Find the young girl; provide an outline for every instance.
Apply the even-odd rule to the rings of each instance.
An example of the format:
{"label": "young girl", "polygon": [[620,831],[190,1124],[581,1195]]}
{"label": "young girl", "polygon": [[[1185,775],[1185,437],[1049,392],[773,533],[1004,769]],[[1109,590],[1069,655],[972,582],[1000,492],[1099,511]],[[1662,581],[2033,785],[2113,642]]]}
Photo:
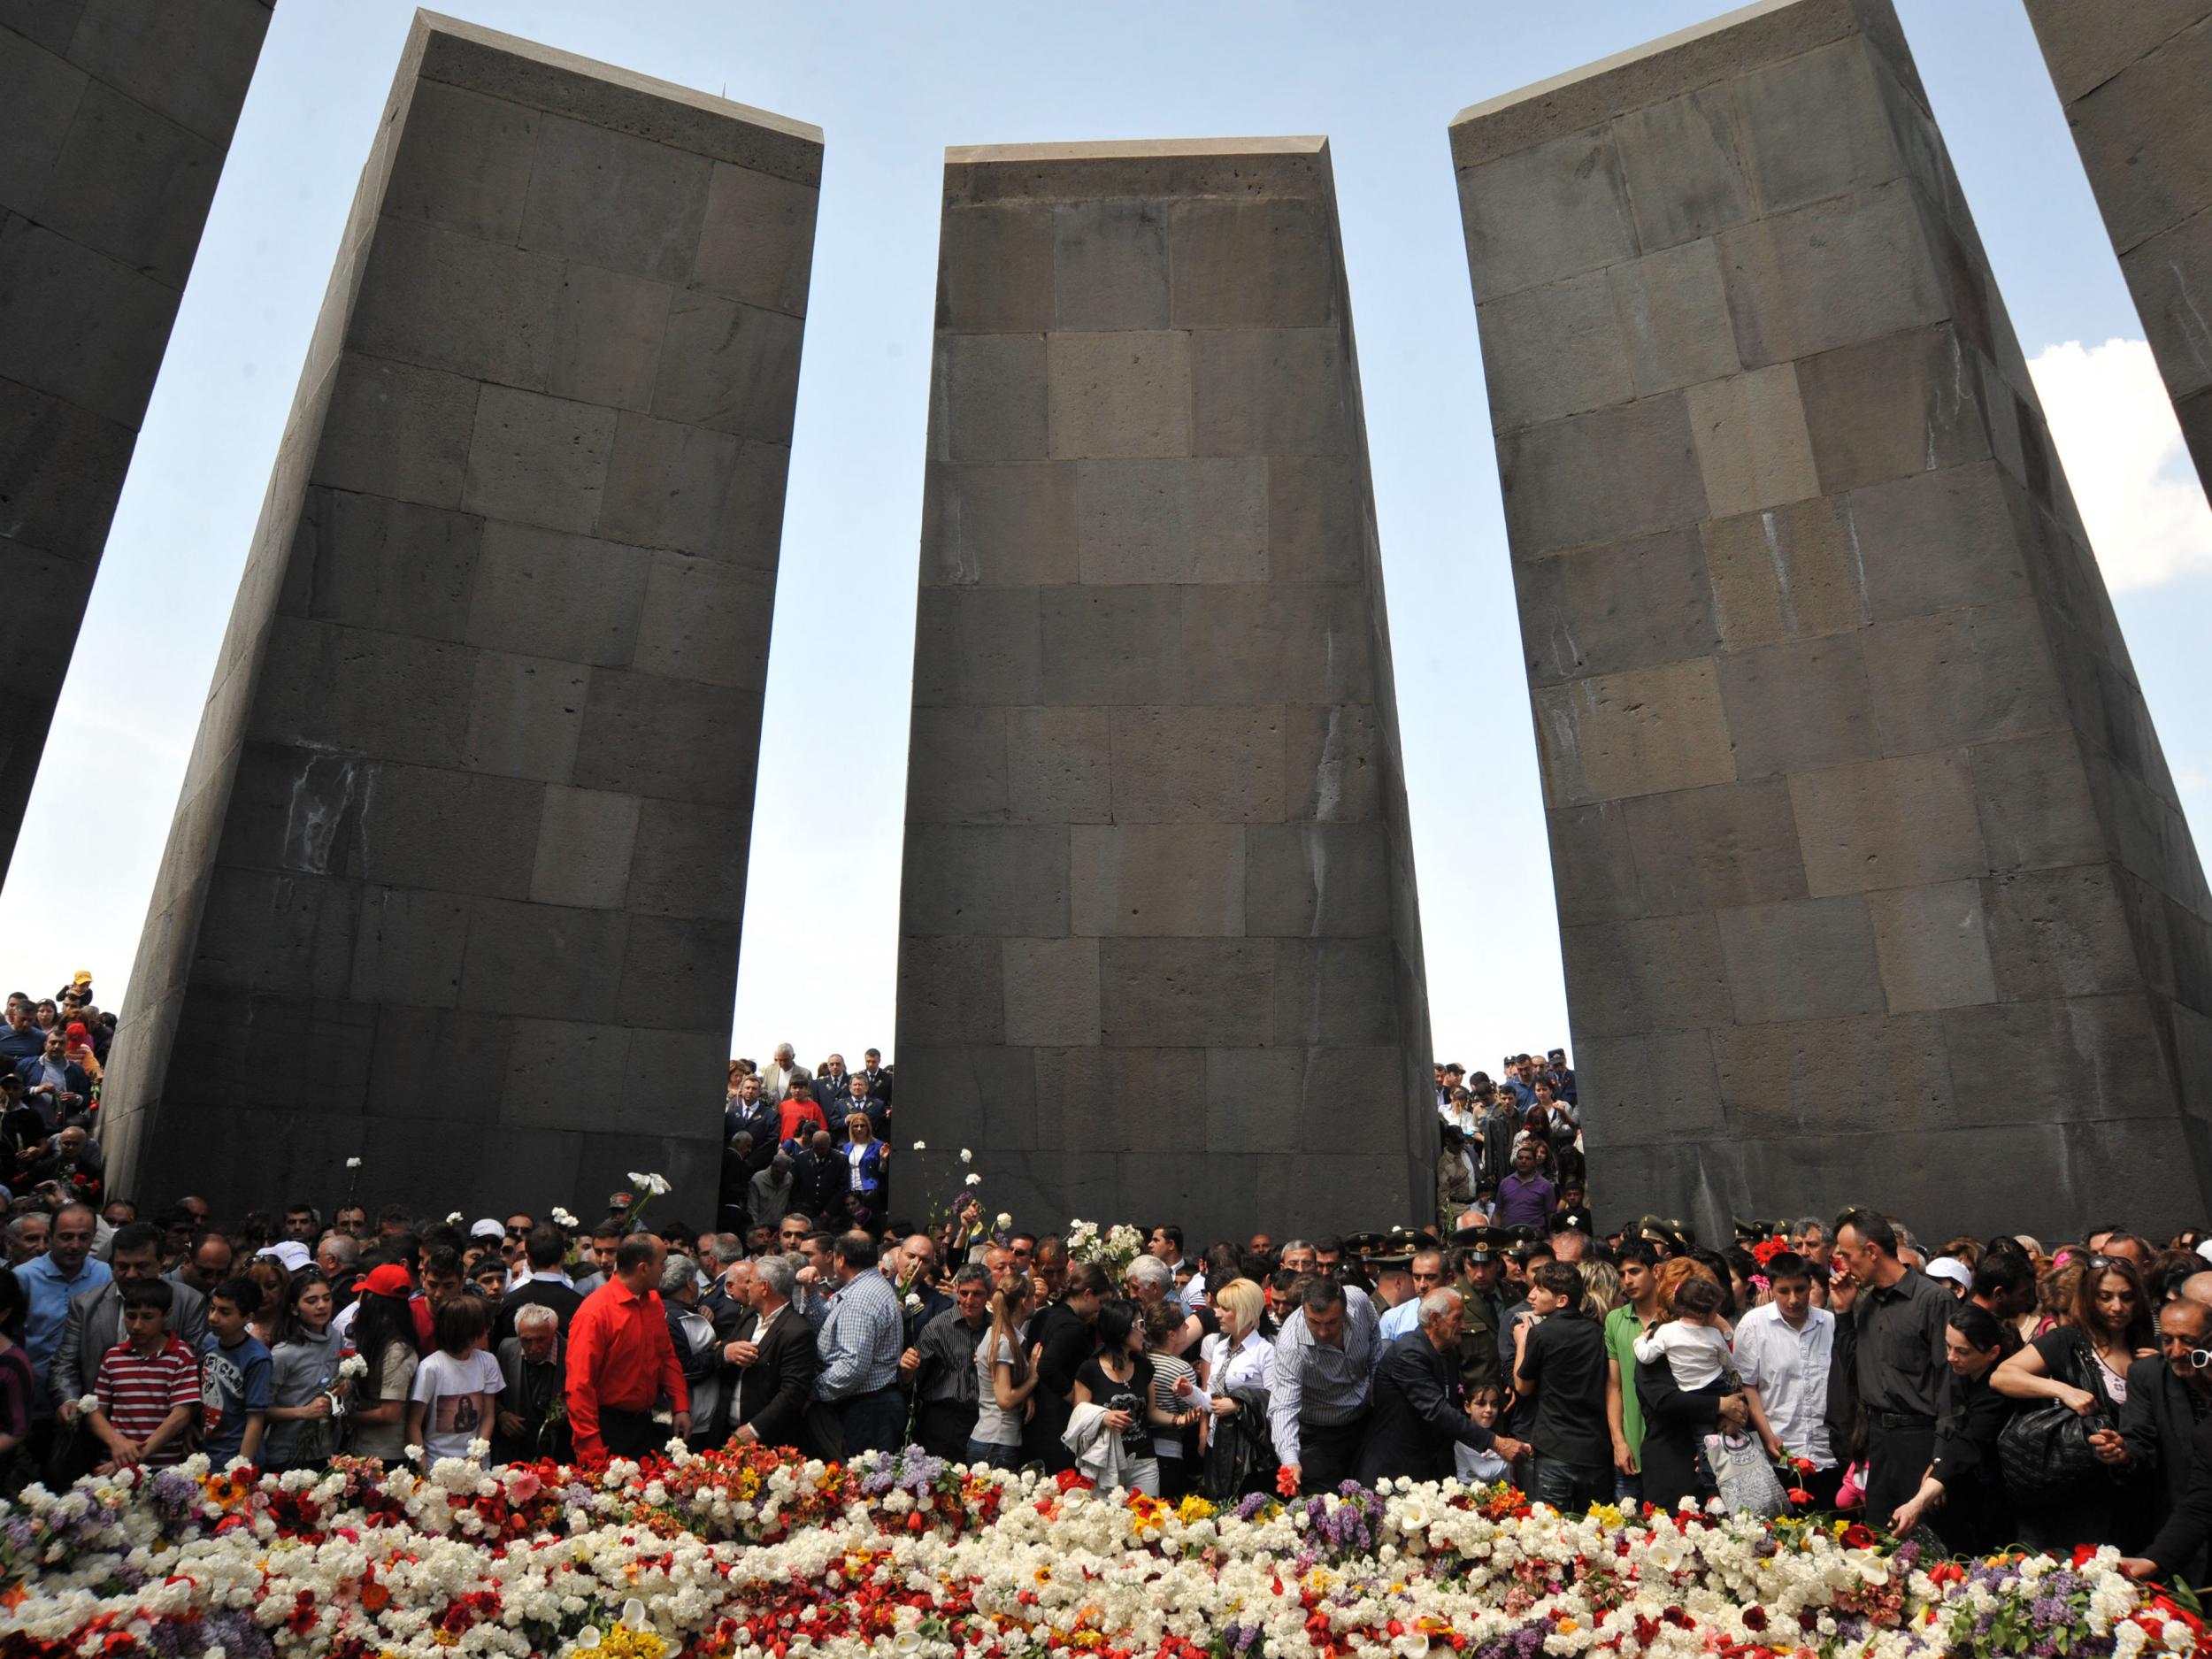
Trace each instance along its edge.
{"label": "young girl", "polygon": [[272,1472],[322,1465],[337,1448],[337,1432],[349,1384],[339,1377],[344,1344],[331,1328],[335,1305],[329,1283],[320,1273],[311,1270],[291,1279],[285,1289],[275,1328],[272,1358],[271,1393],[263,1467]]}
{"label": "young girl", "polygon": [[390,1263],[373,1270],[363,1282],[350,1336],[366,1364],[350,1417],[354,1455],[380,1458],[389,1466],[401,1463],[407,1443],[411,1386],[419,1363],[409,1298],[411,1287],[403,1267]]}
{"label": "young girl", "polygon": [[1179,1426],[1152,1434],[1152,1450],[1160,1468],[1158,1496],[1179,1499],[1194,1488],[1188,1465],[1194,1460],[1185,1457],[1184,1425],[1199,1422],[1204,1414],[1199,1408],[1205,1398],[1196,1385],[1196,1371],[1189,1362],[1169,1352],[1169,1346],[1182,1332],[1188,1320],[1177,1305],[1164,1300],[1144,1307],[1140,1317],[1145,1333],[1146,1356],[1154,1371],[1150,1400],[1155,1409],[1168,1414]]}
{"label": "young girl", "polygon": [[[1463,1483],[1491,1484],[1508,1479],[1510,1466],[1493,1450],[1479,1450],[1463,1444],[1455,1447],[1458,1477]],[[1469,1412],[1473,1420],[1486,1429],[1494,1429],[1502,1407],[1502,1395],[1499,1385],[1485,1382],[1469,1391]]]}
{"label": "young girl", "polygon": [[1678,1388],[1686,1393],[1697,1391],[1733,1371],[1732,1356],[1719,1313],[1724,1297],[1717,1284],[1701,1277],[1686,1278],[1673,1294],[1672,1317],[1634,1340],[1636,1359],[1647,1364],[1666,1360]]}
{"label": "young girl", "polygon": [[465,1292],[439,1307],[434,1322],[437,1350],[423,1359],[411,1385],[407,1435],[409,1444],[421,1447],[426,1468],[443,1458],[466,1458],[471,1440],[489,1440],[495,1395],[504,1388],[503,1376],[496,1358],[479,1346],[491,1326],[488,1311],[481,1298]]}
{"label": "young girl", "polygon": [[1129,1486],[1150,1496],[1159,1496],[1159,1468],[1152,1447],[1152,1428],[1180,1428],[1183,1418],[1159,1409],[1153,1398],[1153,1366],[1143,1351],[1144,1335],[1134,1302],[1114,1297],[1102,1303],[1096,1328],[1100,1348],[1075,1371],[1074,1404],[1095,1403],[1106,1409],[1107,1428],[1121,1435]]}
{"label": "young girl", "polygon": [[1017,1279],[991,1295],[992,1323],[976,1353],[979,1402],[977,1420],[967,1449],[967,1462],[1008,1470],[1020,1467],[1024,1425],[1039,1378],[1037,1364],[1041,1347],[1024,1348],[1024,1325],[1031,1308],[1031,1286],[1026,1279]]}

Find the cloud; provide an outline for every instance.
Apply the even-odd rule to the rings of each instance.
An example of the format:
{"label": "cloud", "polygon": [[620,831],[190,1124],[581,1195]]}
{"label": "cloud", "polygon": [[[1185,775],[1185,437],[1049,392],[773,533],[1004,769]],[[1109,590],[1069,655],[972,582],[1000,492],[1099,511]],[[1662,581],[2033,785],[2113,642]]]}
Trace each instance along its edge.
{"label": "cloud", "polygon": [[2064,469],[2107,582],[2115,593],[2150,588],[2212,565],[2212,510],[2188,457],[2172,405],[2146,341],[2116,338],[2091,348],[2074,341],[2045,348],[2029,365]]}

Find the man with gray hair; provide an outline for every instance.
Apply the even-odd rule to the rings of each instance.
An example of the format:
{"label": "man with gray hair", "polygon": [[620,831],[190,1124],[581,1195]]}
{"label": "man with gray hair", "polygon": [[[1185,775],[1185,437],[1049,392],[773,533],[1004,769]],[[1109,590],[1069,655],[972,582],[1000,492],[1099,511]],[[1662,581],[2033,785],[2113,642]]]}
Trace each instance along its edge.
{"label": "man with gray hair", "polygon": [[796,1286],[797,1263],[785,1256],[765,1256],[754,1262],[749,1291],[757,1318],[748,1339],[726,1345],[722,1357],[733,1372],[729,1413],[735,1441],[787,1447],[797,1446],[812,1395],[818,1363],[814,1334],[805,1320],[789,1306]]}
{"label": "man with gray hair", "polygon": [[554,1411],[562,1396],[565,1359],[560,1313],[549,1304],[532,1302],[516,1305],[512,1322],[513,1334],[497,1344],[495,1351],[505,1385],[498,1398],[491,1454],[495,1463],[528,1462],[542,1456],[567,1462],[572,1451],[565,1414]]}
{"label": "man with gray hair", "polygon": [[1455,1361],[1463,1320],[1463,1302],[1458,1290],[1441,1286],[1420,1298],[1418,1332],[1388,1345],[1374,1381],[1372,1408],[1356,1477],[1366,1486],[1386,1477],[1440,1481],[1455,1474],[1455,1446],[1493,1452],[1510,1463],[1529,1449],[1509,1436],[1494,1435],[1471,1415]]}
{"label": "man with gray hair", "polygon": [[659,1288],[675,1352],[689,1393],[693,1427],[687,1440],[695,1450],[721,1440],[717,1418],[722,1398],[721,1379],[713,1323],[700,1309],[699,1267],[689,1258],[672,1250],[663,1264]]}

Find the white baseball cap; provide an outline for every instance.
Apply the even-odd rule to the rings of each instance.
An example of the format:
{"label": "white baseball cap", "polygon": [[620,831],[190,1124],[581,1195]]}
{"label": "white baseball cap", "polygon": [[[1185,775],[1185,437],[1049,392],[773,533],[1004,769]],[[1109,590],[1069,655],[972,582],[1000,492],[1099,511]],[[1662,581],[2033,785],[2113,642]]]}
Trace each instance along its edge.
{"label": "white baseball cap", "polygon": [[1932,1259],[1924,1270],[1928,1277],[1947,1280],[1970,1290],[1973,1280],[1973,1273],[1965,1263],[1954,1257],[1944,1256]]}
{"label": "white baseball cap", "polygon": [[285,1240],[262,1248],[257,1253],[258,1256],[273,1257],[288,1272],[297,1272],[313,1264],[313,1256],[306,1246],[296,1240]]}

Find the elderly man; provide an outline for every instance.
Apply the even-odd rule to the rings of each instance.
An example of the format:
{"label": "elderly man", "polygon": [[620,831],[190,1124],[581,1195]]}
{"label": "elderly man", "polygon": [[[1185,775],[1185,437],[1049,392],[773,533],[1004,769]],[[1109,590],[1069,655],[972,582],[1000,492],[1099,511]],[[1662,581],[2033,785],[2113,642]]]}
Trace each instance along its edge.
{"label": "elderly man", "polygon": [[568,1463],[573,1452],[566,1411],[555,1409],[564,1399],[565,1348],[560,1316],[553,1307],[536,1302],[516,1305],[511,1334],[497,1345],[496,1354],[506,1386],[499,1396],[492,1444],[493,1461],[497,1463],[533,1461],[542,1456]]}
{"label": "elderly man", "polygon": [[1307,1284],[1297,1308],[1283,1321],[1268,1368],[1269,1417],[1279,1462],[1302,1491],[1310,1494],[1333,1489],[1354,1472],[1370,1402],[1374,1374],[1383,1350],[1373,1307],[1363,1292],[1325,1279]]}
{"label": "elderly man", "polygon": [[1128,1294],[1145,1313],[1156,1306],[1165,1306],[1179,1320],[1176,1327],[1164,1344],[1166,1353],[1179,1356],[1195,1346],[1204,1333],[1203,1325],[1195,1315],[1190,1314],[1177,1294],[1171,1270],[1164,1262],[1148,1254],[1133,1258],[1125,1271],[1125,1285]]}
{"label": "elderly man", "polygon": [[900,1299],[891,1282],[879,1270],[877,1244],[868,1233],[854,1230],[834,1240],[833,1259],[837,1287],[830,1297],[816,1343],[821,1367],[814,1384],[815,1399],[833,1408],[843,1439],[837,1455],[848,1458],[865,1450],[897,1450],[904,1425],[904,1402],[897,1386],[900,1356],[905,1348]]}
{"label": "elderly man", "polygon": [[787,1098],[794,1074],[797,1070],[794,1046],[787,1042],[776,1045],[772,1064],[758,1073],[764,1094],[771,1102],[780,1102]]}
{"label": "elderly man", "polygon": [[1455,1289],[1433,1288],[1418,1300],[1419,1323],[1416,1332],[1389,1346],[1374,1379],[1372,1410],[1357,1463],[1357,1479],[1368,1486],[1385,1477],[1440,1481],[1456,1473],[1455,1446],[1464,1445],[1479,1451],[1493,1451],[1509,1464],[1526,1454],[1529,1448],[1508,1436],[1494,1434],[1470,1416],[1455,1360],[1463,1315],[1463,1298]]}
{"label": "elderly man", "polygon": [[51,1219],[42,1211],[26,1211],[9,1219],[4,1231],[6,1264],[12,1268],[20,1268],[45,1254]]}
{"label": "elderly man", "polygon": [[360,1249],[357,1240],[332,1231],[324,1234],[315,1245],[315,1260],[317,1267],[331,1283],[334,1297],[342,1303],[353,1299],[360,1275],[359,1265]]}
{"label": "elderly man", "polygon": [[974,1355],[990,1322],[990,1279],[984,1267],[968,1263],[955,1273],[952,1296],[944,1309],[923,1325],[912,1345],[901,1356],[900,1367],[916,1393],[915,1437],[926,1449],[949,1461],[965,1461],[967,1445],[977,1420],[981,1386]]}
{"label": "elderly man", "polygon": [[815,1336],[790,1303],[797,1283],[792,1257],[770,1255],[756,1262],[748,1291],[757,1317],[749,1336],[725,1356],[736,1371],[730,1402],[734,1441],[789,1447],[798,1444],[812,1396],[818,1364]]}

